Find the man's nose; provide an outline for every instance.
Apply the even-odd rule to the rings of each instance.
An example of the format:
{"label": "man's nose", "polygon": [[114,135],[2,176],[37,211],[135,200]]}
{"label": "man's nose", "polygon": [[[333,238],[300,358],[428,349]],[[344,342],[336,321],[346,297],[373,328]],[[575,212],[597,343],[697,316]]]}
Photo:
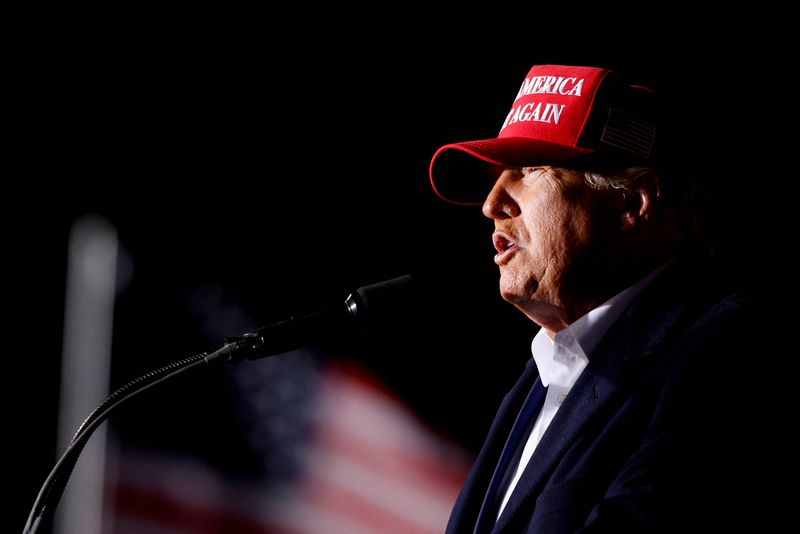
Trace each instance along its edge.
{"label": "man's nose", "polygon": [[482,206],[482,211],[485,216],[492,219],[504,219],[516,217],[520,214],[520,208],[508,189],[508,178],[502,174],[495,183]]}

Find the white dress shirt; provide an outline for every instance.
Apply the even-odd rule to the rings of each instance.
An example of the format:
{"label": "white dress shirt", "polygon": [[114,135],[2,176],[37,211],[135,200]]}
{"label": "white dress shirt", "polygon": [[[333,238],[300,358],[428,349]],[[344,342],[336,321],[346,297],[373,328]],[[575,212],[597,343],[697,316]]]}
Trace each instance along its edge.
{"label": "white dress shirt", "polygon": [[588,363],[588,357],[618,317],[635,297],[667,266],[668,262],[652,272],[638,282],[619,293],[604,303],[588,312],[551,339],[542,327],[533,340],[531,346],[533,357],[537,366],[542,384],[548,388],[543,406],[534,424],[522,452],[515,472],[509,483],[498,511],[498,519],[506,505],[517,483],[541,439],[569,392]]}

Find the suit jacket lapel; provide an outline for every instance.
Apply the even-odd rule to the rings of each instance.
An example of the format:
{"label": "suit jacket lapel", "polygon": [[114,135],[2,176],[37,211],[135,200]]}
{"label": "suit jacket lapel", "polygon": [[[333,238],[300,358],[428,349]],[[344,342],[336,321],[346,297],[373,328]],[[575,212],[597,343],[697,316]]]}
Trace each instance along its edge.
{"label": "suit jacket lapel", "polygon": [[[670,275],[666,281],[657,281],[641,295],[620,317],[592,354],[588,365],[574,386],[542,438],[495,527],[494,532],[502,532],[523,507],[529,512],[532,508],[528,503],[539,494],[563,455],[589,421],[640,375],[654,363],[647,357],[664,341],[667,334],[687,310],[687,306],[676,295],[675,287],[669,283]],[[668,297],[667,304],[661,299]]]}
{"label": "suit jacket lapel", "polygon": [[483,446],[475,461],[456,502],[448,524],[447,533],[455,533],[472,532],[491,478],[513,424],[527,395],[538,376],[536,365],[531,357],[526,364],[525,370],[514,386],[505,397],[491,426]]}

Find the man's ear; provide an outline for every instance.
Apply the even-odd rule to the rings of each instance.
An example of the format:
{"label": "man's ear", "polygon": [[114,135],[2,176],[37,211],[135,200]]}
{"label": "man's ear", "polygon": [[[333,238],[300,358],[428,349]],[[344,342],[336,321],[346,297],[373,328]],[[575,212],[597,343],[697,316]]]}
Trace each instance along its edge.
{"label": "man's ear", "polygon": [[621,222],[623,230],[630,230],[649,220],[655,213],[659,206],[661,198],[661,180],[659,175],[655,171],[651,171],[638,177],[638,178],[628,189],[624,194],[624,205]]}

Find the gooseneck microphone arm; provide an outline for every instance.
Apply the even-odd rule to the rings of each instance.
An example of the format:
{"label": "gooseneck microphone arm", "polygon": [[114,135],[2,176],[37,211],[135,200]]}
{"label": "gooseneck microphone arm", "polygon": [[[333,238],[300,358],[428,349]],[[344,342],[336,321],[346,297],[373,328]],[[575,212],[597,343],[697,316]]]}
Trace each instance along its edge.
{"label": "gooseneck microphone arm", "polygon": [[402,307],[397,303],[410,304],[408,288],[412,279],[408,274],[393,279],[362,287],[346,298],[344,302],[301,317],[291,317],[235,338],[227,339],[222,347],[210,354],[202,353],[167,365],[139,377],[115,391],[87,417],[41,487],[23,530],[23,534],[35,534],[45,521],[52,517],[80,454],[91,435],[110,415],[112,411],[131,398],[160,383],[203,365],[217,365],[257,359],[290,351],[300,347],[309,341],[347,330],[362,329],[398,313]]}
{"label": "gooseneck microphone arm", "polygon": [[24,534],[34,534],[45,520],[51,517],[62,495],[73,469],[86,443],[96,429],[110,416],[111,412],[127,400],[161,382],[190,370],[204,363],[204,353],[165,366],[141,376],[115,391],[85,420],[56,464],[45,481],[32,508],[23,531]]}

